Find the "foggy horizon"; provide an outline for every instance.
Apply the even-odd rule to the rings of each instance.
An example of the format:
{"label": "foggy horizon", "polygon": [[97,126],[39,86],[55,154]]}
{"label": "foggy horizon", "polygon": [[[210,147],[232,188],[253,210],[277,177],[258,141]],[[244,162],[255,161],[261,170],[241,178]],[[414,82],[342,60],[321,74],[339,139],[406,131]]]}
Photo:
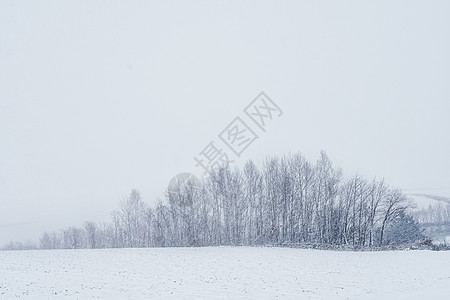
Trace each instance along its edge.
{"label": "foggy horizon", "polygon": [[[133,189],[139,190],[145,202],[153,205],[163,196],[169,182],[175,175],[186,172],[202,177],[194,159],[212,140],[226,150],[218,135],[238,116],[253,128],[258,137],[235,161],[240,167],[249,159],[261,166],[265,157],[301,152],[310,162],[318,160],[322,149],[347,178],[357,173],[367,179],[384,178],[387,184],[400,189],[406,194],[428,194],[450,198],[450,142],[448,138],[450,102],[450,80],[449,2],[397,1],[388,5],[351,1],[346,4],[330,2],[314,3],[288,1],[276,7],[270,0],[251,6],[236,1],[210,3],[201,1],[164,3],[116,2],[105,8],[101,2],[25,3],[6,1],[0,11],[0,168],[0,247],[11,241],[38,241],[44,231],[55,231],[70,226],[79,226],[85,221],[110,222],[110,214]],[[262,91],[283,111],[282,115],[274,118],[265,131],[259,129],[243,111]]]}

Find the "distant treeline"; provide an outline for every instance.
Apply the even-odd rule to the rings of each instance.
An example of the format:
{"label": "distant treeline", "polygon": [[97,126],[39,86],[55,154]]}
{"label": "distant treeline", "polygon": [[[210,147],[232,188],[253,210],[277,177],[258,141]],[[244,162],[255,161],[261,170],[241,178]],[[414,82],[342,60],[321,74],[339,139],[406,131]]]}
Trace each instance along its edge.
{"label": "distant treeline", "polygon": [[443,202],[439,202],[435,205],[429,205],[427,208],[423,208],[419,210],[414,211],[413,214],[416,220],[423,224],[443,224],[450,223],[450,204]]}
{"label": "distant treeline", "polygon": [[99,224],[86,221],[82,227],[70,227],[58,232],[44,233],[40,241],[40,249],[151,247],[238,245],[275,245],[300,243],[338,245],[357,245],[369,247],[414,242],[424,238],[417,222],[407,214],[410,203],[399,190],[390,188],[381,180],[366,180],[357,175],[344,180],[341,170],[334,167],[326,154],[322,153],[320,159],[314,163],[309,162],[301,154],[267,158],[260,170],[251,160],[241,169],[220,168],[207,176],[200,185],[180,184],[176,193],[172,190],[166,193],[165,200],[152,207],[143,202],[138,191],[134,190],[120,204],[120,208],[112,213],[112,222],[108,224]]}
{"label": "distant treeline", "polygon": [[450,240],[450,204],[442,201],[437,203],[439,204],[431,205],[427,208],[423,208],[419,210],[414,210],[412,213],[414,219],[418,221],[424,229],[424,233],[435,242],[443,244],[449,246]]}

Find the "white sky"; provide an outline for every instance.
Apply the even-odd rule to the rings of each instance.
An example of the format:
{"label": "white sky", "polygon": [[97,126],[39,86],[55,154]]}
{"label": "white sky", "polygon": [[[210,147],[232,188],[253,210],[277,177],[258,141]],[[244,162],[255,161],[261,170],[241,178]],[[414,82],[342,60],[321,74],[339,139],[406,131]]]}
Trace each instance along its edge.
{"label": "white sky", "polygon": [[357,172],[365,177],[384,177],[389,184],[406,190],[423,188],[436,194],[450,196],[450,17],[450,1],[300,1],[151,1],[78,1],[1,1],[0,6],[0,244],[13,240],[38,239],[43,231],[81,224],[84,220],[109,221],[110,213],[132,188],[137,188],[147,202],[152,203],[161,195],[172,177],[179,172],[201,173],[193,159],[211,140],[219,141],[217,136],[262,90],[285,111],[244,153],[239,163],[251,158],[260,163],[265,156],[299,151],[312,160],[318,159],[321,149],[349,176]]}

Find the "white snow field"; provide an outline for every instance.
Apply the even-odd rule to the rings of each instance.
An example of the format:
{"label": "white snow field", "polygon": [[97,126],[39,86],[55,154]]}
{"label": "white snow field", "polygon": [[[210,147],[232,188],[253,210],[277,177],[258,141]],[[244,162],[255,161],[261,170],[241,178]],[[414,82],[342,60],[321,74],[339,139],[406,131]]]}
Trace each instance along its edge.
{"label": "white snow field", "polygon": [[414,251],[370,252],[351,252],[261,247],[207,247],[201,248],[100,249],[93,250],[0,251],[0,299],[93,299],[299,299],[450,299],[450,252]]}

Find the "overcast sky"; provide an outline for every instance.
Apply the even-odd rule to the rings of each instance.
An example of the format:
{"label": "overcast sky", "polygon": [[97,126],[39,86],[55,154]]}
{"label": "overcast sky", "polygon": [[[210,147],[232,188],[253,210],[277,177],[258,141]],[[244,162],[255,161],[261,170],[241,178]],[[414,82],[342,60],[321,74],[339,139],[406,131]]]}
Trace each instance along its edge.
{"label": "overcast sky", "polygon": [[283,111],[283,115],[269,123],[265,133],[254,128],[259,137],[236,161],[240,164],[251,158],[260,164],[265,156],[300,152],[313,161],[318,159],[322,149],[349,176],[357,172],[362,176],[384,178],[391,185],[409,192],[418,191],[450,196],[450,1],[297,1],[78,1],[2,1],[0,5],[0,244],[13,240],[38,239],[44,230],[55,230],[89,220],[107,222],[120,200],[134,188],[138,189],[147,203],[154,203],[175,174],[186,171],[201,176],[202,170],[196,167],[194,158],[212,141],[228,152],[218,136],[237,115],[250,126],[254,126],[242,110],[263,90]]}

